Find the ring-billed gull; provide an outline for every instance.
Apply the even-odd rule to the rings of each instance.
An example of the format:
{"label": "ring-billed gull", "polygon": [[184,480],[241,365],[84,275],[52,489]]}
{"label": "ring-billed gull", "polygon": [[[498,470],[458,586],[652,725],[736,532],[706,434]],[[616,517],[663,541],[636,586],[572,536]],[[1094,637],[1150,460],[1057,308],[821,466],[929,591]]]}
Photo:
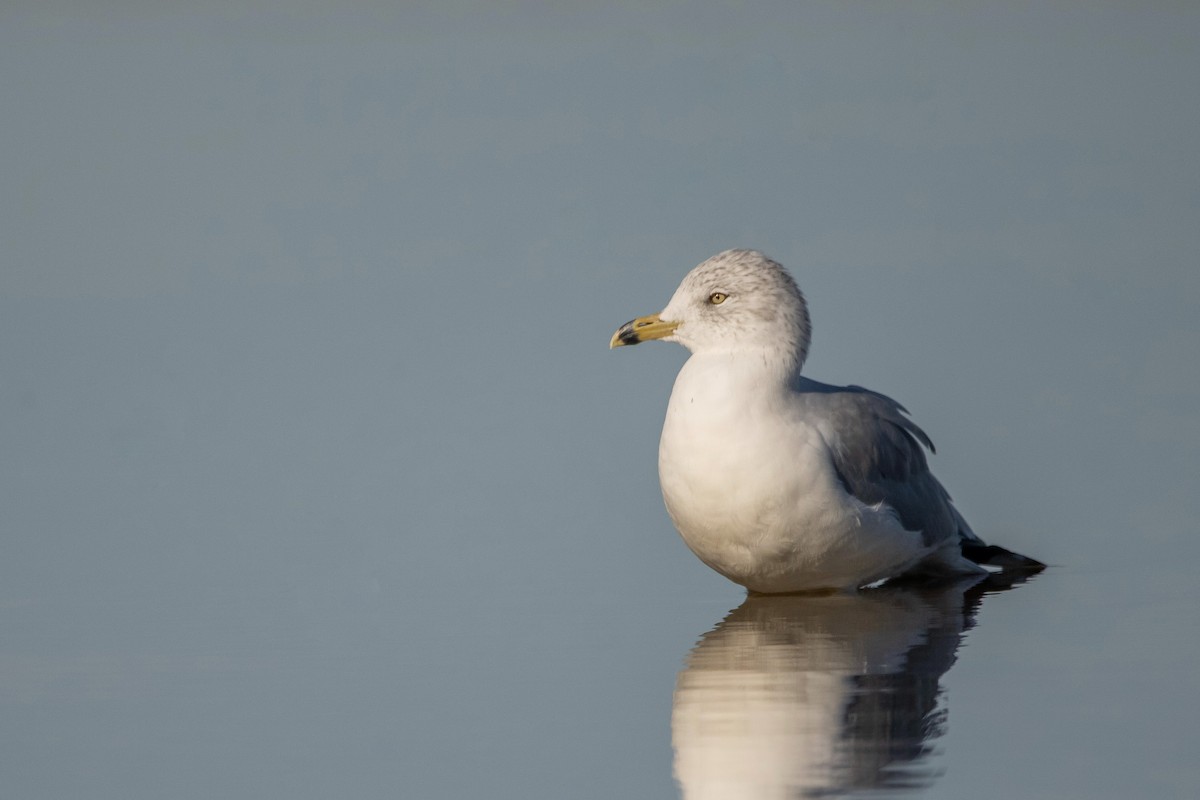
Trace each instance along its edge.
{"label": "ring-billed gull", "polygon": [[810,380],[800,374],[810,344],[810,322],[804,295],[783,267],[755,250],[728,250],[693,268],[660,314],[637,318],[620,327],[612,337],[611,348],[653,339],[679,342],[692,353],[675,380],[660,441],[659,476],[667,511],[688,546],[706,565],[753,592],[775,593],[854,588],[902,575],[950,576],[985,572],[980,564],[1035,570],[1043,564],[981,541],[952,504],[947,492],[929,470],[922,446],[934,450],[928,437],[893,399],[857,386],[837,387]]}

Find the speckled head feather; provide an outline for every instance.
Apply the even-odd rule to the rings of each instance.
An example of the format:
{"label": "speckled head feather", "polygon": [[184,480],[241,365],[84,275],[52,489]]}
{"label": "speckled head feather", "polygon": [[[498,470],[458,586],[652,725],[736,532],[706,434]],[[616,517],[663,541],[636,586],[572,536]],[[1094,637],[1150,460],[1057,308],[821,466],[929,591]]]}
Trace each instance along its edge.
{"label": "speckled head feather", "polygon": [[662,319],[680,323],[670,339],[678,342],[694,353],[766,350],[787,354],[794,370],[799,370],[807,355],[811,333],[810,320],[805,299],[794,280],[782,266],[756,250],[733,249],[717,254],[694,268],[684,279],[661,315]]}

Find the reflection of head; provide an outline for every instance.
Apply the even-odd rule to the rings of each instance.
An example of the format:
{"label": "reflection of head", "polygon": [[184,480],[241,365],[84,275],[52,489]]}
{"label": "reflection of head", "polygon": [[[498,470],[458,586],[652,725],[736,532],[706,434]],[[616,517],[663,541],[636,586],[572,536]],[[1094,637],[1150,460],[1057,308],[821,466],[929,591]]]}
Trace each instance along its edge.
{"label": "reflection of head", "polygon": [[934,775],[926,761],[931,741],[941,734],[944,711],[938,709],[938,681],[951,665],[974,603],[964,594],[970,583],[932,590],[885,588],[856,594],[821,597],[750,597],[697,644],[677,682],[672,723],[676,775],[687,797],[777,798],[810,796],[859,788],[899,788],[927,785]]}

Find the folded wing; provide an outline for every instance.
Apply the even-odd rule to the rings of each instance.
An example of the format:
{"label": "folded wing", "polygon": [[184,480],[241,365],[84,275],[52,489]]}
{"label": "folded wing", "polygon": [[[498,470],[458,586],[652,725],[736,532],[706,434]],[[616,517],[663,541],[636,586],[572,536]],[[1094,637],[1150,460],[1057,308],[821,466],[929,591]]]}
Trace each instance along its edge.
{"label": "folded wing", "polygon": [[802,390],[807,410],[818,422],[818,427],[828,444],[835,471],[848,493],[867,505],[882,504],[892,509],[906,529],[920,532],[926,544],[931,546],[951,540],[979,541],[952,503],[949,494],[930,471],[923,447],[933,452],[933,444],[923,430],[909,419],[903,406],[886,396],[857,386],[836,387],[805,380]]}

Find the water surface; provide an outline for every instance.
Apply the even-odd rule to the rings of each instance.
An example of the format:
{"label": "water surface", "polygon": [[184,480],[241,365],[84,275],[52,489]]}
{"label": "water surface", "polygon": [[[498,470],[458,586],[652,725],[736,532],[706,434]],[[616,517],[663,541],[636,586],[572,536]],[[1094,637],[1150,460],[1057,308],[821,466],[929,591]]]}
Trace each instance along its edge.
{"label": "water surface", "polygon": [[[4,144],[0,152],[0,798],[670,798],[735,792],[959,798],[1197,798],[1200,788],[1194,731],[1200,712],[1200,535],[1200,372],[1200,221],[1199,6],[1167,3],[1087,8],[1040,4],[674,3],[529,5],[462,2],[5,3],[0,18]],[[939,447],[931,465],[981,536],[1053,565],[1037,579],[1003,592],[889,590],[828,599],[751,601],[686,551],[664,512],[655,474],[657,435],[682,350],[666,345],[609,353],[606,342],[620,322],[660,309],[691,266],[728,247],[758,247],[790,267],[808,298],[814,325],[810,378],[877,389],[901,401]]]}

